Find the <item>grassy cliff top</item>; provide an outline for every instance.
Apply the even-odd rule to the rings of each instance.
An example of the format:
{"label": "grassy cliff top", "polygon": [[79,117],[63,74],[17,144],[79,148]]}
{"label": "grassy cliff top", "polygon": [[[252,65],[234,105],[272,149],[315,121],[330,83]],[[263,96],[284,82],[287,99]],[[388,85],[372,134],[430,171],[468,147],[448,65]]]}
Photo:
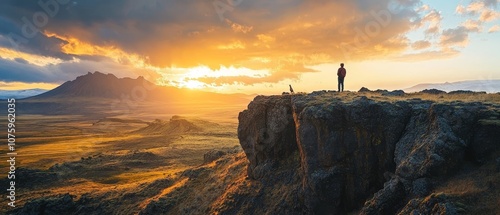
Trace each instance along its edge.
{"label": "grassy cliff top", "polygon": [[425,101],[430,101],[438,103],[465,102],[465,103],[478,102],[488,104],[500,105],[500,93],[490,94],[475,92],[453,93],[442,93],[434,94],[421,92],[415,93],[407,93],[396,95],[392,92],[383,91],[357,92],[346,91],[342,92],[328,91],[317,91],[308,94],[304,93],[298,93],[293,96],[309,96],[312,102],[327,102],[333,99],[345,102],[350,102],[363,97],[376,101],[388,102],[407,101],[413,100],[416,101],[420,100]]}

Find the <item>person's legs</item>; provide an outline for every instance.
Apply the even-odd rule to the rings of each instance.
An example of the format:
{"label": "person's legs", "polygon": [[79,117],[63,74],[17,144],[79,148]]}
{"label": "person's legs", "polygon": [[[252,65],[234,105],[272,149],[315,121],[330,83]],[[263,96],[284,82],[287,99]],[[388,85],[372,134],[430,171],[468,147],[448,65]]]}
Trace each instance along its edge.
{"label": "person's legs", "polygon": [[338,77],[338,92],[341,92],[341,77]]}
{"label": "person's legs", "polygon": [[341,79],[342,89],[342,93],[344,90],[344,78]]}
{"label": "person's legs", "polygon": [[344,88],[344,78],[340,77],[338,77],[338,92],[343,92]]}

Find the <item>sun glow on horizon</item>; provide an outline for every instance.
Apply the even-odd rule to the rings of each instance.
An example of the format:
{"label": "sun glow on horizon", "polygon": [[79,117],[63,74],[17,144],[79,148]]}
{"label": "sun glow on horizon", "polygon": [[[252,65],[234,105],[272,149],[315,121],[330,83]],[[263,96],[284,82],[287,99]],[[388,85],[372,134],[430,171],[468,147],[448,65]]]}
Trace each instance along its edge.
{"label": "sun glow on horizon", "polygon": [[181,68],[174,66],[170,68],[165,68],[161,69],[162,77],[157,80],[156,83],[163,86],[171,86],[180,88],[199,89],[207,91],[223,93],[234,93],[234,86],[241,87],[242,83],[235,82],[231,84],[219,83],[214,83],[205,80],[210,79],[237,77],[244,77],[255,78],[264,77],[270,75],[270,72],[265,70],[254,70],[244,67],[229,66],[227,67],[221,65],[219,69],[212,69],[204,65],[199,65],[199,66],[188,68]]}
{"label": "sun glow on horizon", "polygon": [[205,87],[205,84],[202,82],[194,80],[190,80],[188,81],[187,81],[179,85],[179,87],[182,87],[192,89],[201,89]]}
{"label": "sun glow on horizon", "polygon": [[59,86],[59,84],[45,83],[35,83],[15,82],[8,82],[0,81],[0,90],[21,90],[34,89],[38,89],[51,90]]}

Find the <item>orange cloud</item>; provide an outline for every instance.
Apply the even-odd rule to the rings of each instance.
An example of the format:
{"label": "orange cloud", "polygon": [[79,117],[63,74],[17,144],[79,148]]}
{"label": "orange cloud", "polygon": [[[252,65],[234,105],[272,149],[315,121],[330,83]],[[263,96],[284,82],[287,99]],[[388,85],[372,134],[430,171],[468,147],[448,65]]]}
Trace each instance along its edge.
{"label": "orange cloud", "polygon": [[1,58],[10,60],[21,59],[25,60],[26,61],[31,64],[38,66],[44,66],[52,64],[58,64],[64,61],[58,58],[42,56],[28,53],[20,51],[2,47],[0,47],[0,53],[2,53],[0,57]]}
{"label": "orange cloud", "polygon": [[233,22],[230,20],[226,19],[225,21],[229,24],[234,32],[240,32],[245,34],[250,32],[254,29],[253,28],[252,26],[247,26],[241,25],[237,23]]}
{"label": "orange cloud", "polygon": [[497,11],[491,8],[497,6],[497,2],[483,1],[472,1],[469,5],[465,6],[459,5],[457,6],[456,11],[458,14],[464,15],[475,16],[479,15],[478,19],[482,22],[488,22],[500,19],[500,12]]}

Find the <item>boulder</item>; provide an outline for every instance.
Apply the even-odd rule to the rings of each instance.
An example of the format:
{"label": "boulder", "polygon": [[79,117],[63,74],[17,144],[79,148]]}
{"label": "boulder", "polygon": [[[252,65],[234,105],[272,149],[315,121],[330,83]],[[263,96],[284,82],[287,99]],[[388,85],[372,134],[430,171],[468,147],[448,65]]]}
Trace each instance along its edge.
{"label": "boulder", "polygon": [[363,87],[357,92],[363,93],[361,92],[371,92],[371,90],[367,89],[369,88]]}
{"label": "boulder", "polygon": [[405,94],[406,93],[402,90],[393,90],[395,91],[387,92],[382,93],[383,96],[404,96]]}
{"label": "boulder", "polygon": [[422,91],[421,92],[421,93],[430,94],[445,94],[446,92],[441,90],[435,89],[426,89]]}

